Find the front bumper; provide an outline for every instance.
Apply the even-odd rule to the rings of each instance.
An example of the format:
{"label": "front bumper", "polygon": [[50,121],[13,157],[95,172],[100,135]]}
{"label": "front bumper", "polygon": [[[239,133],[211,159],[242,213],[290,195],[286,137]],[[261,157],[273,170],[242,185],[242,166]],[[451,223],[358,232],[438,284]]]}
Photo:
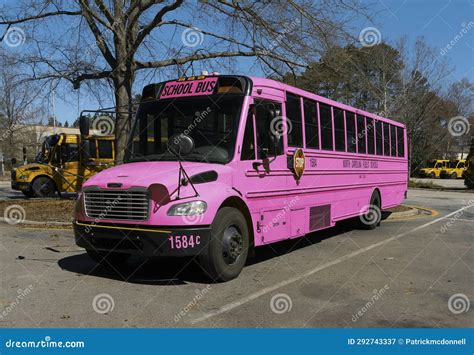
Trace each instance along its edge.
{"label": "front bumper", "polygon": [[26,191],[30,190],[31,186],[31,184],[27,182],[25,182],[11,181],[11,187],[13,190],[22,191]]}
{"label": "front bumper", "polygon": [[76,244],[82,248],[100,251],[110,251],[138,255],[146,257],[163,256],[161,257],[176,256],[191,256],[205,253],[210,239],[210,226],[193,228],[173,227],[139,226],[128,224],[120,224],[90,223],[78,221],[74,221],[74,231]]}

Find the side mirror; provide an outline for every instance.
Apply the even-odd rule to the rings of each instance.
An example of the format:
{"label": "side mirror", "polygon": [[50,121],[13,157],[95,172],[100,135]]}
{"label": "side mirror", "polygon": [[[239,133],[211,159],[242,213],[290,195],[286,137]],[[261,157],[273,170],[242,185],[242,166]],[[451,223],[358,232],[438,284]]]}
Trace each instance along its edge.
{"label": "side mirror", "polygon": [[82,136],[86,136],[89,135],[90,127],[90,118],[86,116],[81,115],[79,119],[79,124],[80,132]]}
{"label": "side mirror", "polygon": [[11,158],[11,162],[12,166],[17,164],[17,159],[15,158]]}
{"label": "side mirror", "polygon": [[174,155],[179,157],[184,156],[189,154],[193,151],[194,147],[194,140],[189,136],[182,133],[180,134],[176,134],[170,137],[168,141],[167,146],[168,150]]}
{"label": "side mirror", "polygon": [[90,144],[88,140],[81,140],[80,147],[81,160],[84,165],[87,165],[88,161],[91,157],[90,152]]}

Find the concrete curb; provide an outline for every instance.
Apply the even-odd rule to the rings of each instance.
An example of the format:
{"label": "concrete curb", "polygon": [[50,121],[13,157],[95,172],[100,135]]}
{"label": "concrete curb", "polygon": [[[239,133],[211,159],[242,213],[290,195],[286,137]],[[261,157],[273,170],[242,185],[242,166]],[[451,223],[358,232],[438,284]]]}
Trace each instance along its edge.
{"label": "concrete curb", "polygon": [[22,225],[30,225],[51,226],[70,226],[72,229],[72,222],[67,222],[47,221],[48,222],[41,221],[37,221],[25,220],[15,224],[9,223],[6,218],[0,217],[0,222],[13,226]]}

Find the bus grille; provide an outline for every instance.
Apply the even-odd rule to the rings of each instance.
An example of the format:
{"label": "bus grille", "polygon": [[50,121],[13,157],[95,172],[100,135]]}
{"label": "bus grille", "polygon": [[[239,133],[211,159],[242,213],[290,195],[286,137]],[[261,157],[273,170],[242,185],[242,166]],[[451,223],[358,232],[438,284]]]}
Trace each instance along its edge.
{"label": "bus grille", "polygon": [[84,193],[84,202],[86,215],[90,218],[139,221],[148,220],[149,204],[148,192],[145,190],[124,190],[120,191],[112,190],[86,190]]}

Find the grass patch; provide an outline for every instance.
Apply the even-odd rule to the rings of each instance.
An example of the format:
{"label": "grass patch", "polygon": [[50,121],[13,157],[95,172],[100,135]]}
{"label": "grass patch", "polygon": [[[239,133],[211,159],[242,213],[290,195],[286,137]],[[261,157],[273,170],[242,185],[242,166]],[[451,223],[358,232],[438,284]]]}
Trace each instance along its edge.
{"label": "grass patch", "polygon": [[0,201],[0,215],[3,217],[8,214],[8,217],[18,220],[29,220],[43,222],[71,222],[75,201],[72,199],[56,199],[24,199],[20,200],[12,199],[13,200]]}
{"label": "grass patch", "polygon": [[395,213],[393,212],[403,212],[408,211],[412,209],[412,207],[409,207],[404,205],[401,205],[385,210],[384,211]]}
{"label": "grass patch", "polygon": [[417,181],[409,180],[408,185],[409,188],[418,188],[437,189],[442,189],[443,187],[432,182],[421,182]]}

